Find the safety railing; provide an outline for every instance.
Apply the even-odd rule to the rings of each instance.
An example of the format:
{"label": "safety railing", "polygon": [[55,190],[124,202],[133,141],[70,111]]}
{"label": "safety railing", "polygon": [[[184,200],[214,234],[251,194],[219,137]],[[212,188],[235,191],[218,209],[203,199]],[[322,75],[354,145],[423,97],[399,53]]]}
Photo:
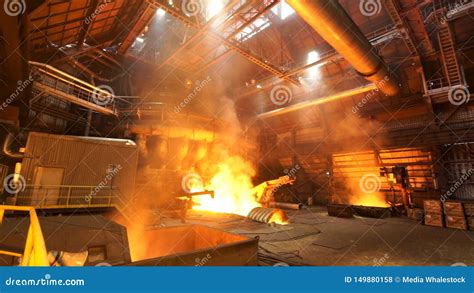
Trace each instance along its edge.
{"label": "safety railing", "polygon": [[46,91],[53,96],[57,96],[60,98],[71,97],[75,97],[75,100],[71,100],[69,102],[78,103],[82,106],[107,113],[111,114],[115,114],[115,95],[107,90],[110,87],[97,87],[81,80],[55,68],[46,64],[34,62],[29,62],[31,67],[32,74],[31,74],[34,80],[34,85],[42,91]]}
{"label": "safety railing", "polygon": [[442,77],[444,78],[431,79],[427,81],[426,82],[426,88],[428,92],[433,91],[440,90],[446,88],[450,86],[449,82],[446,78]]}
{"label": "safety railing", "polygon": [[39,186],[27,185],[22,192],[18,193],[16,197],[16,204],[31,206],[38,208],[63,208],[98,207],[113,207],[118,197],[118,188],[111,186],[102,186],[98,185],[94,186],[53,185],[47,185]]}
{"label": "safety railing", "polygon": [[436,0],[424,6],[421,11],[422,15],[424,21],[427,22],[431,20],[439,20],[440,17],[445,20],[448,20],[454,16],[454,15],[472,7],[473,3],[469,1],[461,0]]}
{"label": "safety railing", "polygon": [[23,254],[6,250],[0,249],[0,254],[7,255],[20,258],[20,266],[49,266],[47,251],[39,221],[35,209],[32,207],[12,206],[0,205],[0,224],[2,224],[5,213],[5,211],[16,211],[29,213],[30,223],[27,234],[25,246]]}

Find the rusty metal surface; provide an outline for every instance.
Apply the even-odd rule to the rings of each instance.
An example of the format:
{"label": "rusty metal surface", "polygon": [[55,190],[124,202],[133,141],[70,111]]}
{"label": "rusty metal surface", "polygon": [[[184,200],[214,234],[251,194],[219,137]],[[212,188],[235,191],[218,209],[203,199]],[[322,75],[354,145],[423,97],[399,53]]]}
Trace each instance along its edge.
{"label": "rusty metal surface", "polygon": [[329,216],[347,218],[352,218],[353,216],[353,212],[352,208],[348,205],[334,204],[328,204],[327,206],[328,214]]}

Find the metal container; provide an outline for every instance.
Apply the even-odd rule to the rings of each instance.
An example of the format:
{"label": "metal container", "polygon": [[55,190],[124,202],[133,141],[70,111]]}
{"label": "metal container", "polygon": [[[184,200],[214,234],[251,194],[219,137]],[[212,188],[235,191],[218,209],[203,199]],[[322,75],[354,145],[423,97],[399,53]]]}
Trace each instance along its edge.
{"label": "metal container", "polygon": [[352,206],[353,209],[355,214],[362,217],[377,218],[385,218],[390,217],[392,216],[391,207],[382,207],[362,206]]}
{"label": "metal container", "polygon": [[347,218],[352,218],[353,216],[353,211],[351,207],[352,206],[347,205],[337,204],[328,204],[327,207],[329,216]]}
{"label": "metal container", "polygon": [[143,231],[138,234],[129,236],[133,262],[127,265],[134,266],[257,266],[258,238],[251,238],[203,226],[195,225],[189,225],[187,226],[170,227],[151,230]]}

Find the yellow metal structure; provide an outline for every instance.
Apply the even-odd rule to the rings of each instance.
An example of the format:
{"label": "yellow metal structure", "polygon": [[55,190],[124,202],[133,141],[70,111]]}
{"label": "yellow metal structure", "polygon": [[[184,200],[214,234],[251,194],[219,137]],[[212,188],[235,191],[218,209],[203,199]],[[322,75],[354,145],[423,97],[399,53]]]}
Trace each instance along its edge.
{"label": "yellow metal structure", "polygon": [[30,220],[30,224],[26,240],[25,248],[23,254],[8,251],[4,250],[0,250],[0,254],[8,255],[22,258],[21,260],[20,266],[50,266],[47,256],[47,251],[44,239],[39,221],[35,210],[33,207],[21,206],[14,206],[0,205],[0,224],[3,223],[3,218],[6,210],[15,211],[21,211],[29,213]]}
{"label": "yellow metal structure", "polygon": [[266,181],[254,187],[253,188],[251,192],[254,194],[258,202],[262,203],[266,203],[270,202],[274,191],[279,188],[283,186],[288,184],[291,185],[295,182],[295,179],[293,179],[289,176],[282,176],[277,179]]}

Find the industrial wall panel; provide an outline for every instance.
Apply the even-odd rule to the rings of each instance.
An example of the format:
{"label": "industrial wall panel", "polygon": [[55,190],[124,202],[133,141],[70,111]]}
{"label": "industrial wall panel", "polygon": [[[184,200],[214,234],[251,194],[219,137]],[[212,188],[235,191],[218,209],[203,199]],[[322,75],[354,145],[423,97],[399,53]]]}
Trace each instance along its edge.
{"label": "industrial wall panel", "polygon": [[[91,187],[98,186],[102,183],[108,186],[114,186],[116,195],[120,194],[124,199],[132,196],[134,188],[138,157],[138,152],[136,144],[129,140],[54,135],[41,133],[30,133],[26,146],[25,156],[22,163],[21,174],[25,180],[27,189],[18,196],[24,198],[32,195],[33,191],[39,189],[35,184],[35,178],[38,167],[57,168],[62,168],[64,171],[61,186]],[[103,188],[98,188],[96,194],[110,194],[104,192]],[[109,180],[108,175],[113,173],[113,177]]]}

